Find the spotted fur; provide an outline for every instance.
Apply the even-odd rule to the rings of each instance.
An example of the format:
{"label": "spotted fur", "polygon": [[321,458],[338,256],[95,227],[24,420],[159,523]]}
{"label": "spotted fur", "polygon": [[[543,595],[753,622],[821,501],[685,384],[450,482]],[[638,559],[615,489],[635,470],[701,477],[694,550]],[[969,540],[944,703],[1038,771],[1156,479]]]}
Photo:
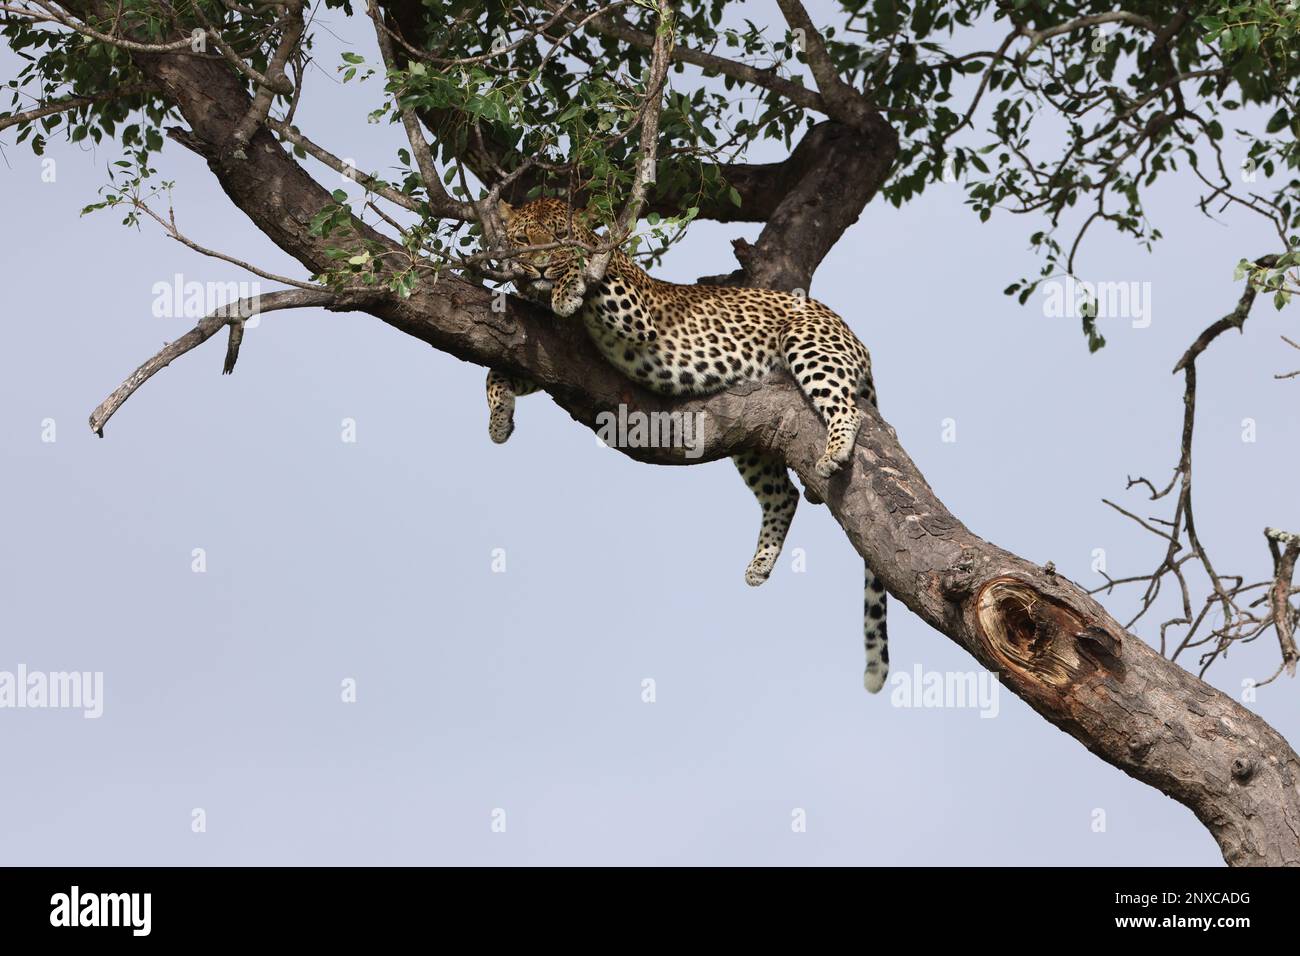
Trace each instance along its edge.
{"label": "spotted fur", "polygon": [[[670,395],[709,394],[743,381],[759,379],[780,368],[788,369],[827,427],[827,442],[815,468],[822,478],[836,474],[852,452],[862,417],[856,398],[876,404],[868,351],[836,314],[819,302],[794,294],[764,289],[674,284],[653,279],[620,250],[614,253],[603,280],[588,290],[584,281],[582,251],[565,246],[523,253],[516,260],[530,275],[520,292],[544,302],[560,317],[578,315],[601,352],[621,372],[651,389]],[[799,499],[782,460],[757,453],[741,453],[732,459],[761,506],[762,521],[757,548],[744,577],[754,587],[767,580],[779,555]],[[502,203],[502,216],[510,243],[517,248],[577,241],[593,247],[599,240],[574,211],[555,199],[537,199],[516,210]],[[888,668],[885,588],[868,566],[865,570],[864,642],[866,653],[865,688],[876,693],[883,686]],[[489,433],[494,442],[505,442],[513,431],[514,397],[537,390],[535,385],[492,370],[488,373]],[[812,503],[821,503],[812,492],[804,493]]]}

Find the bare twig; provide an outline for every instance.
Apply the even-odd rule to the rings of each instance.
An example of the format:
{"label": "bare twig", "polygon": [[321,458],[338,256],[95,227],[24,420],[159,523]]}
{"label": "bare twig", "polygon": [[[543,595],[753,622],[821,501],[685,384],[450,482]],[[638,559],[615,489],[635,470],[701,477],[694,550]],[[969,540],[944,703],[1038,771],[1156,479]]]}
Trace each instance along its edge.
{"label": "bare twig", "polygon": [[161,226],[169,237],[196,252],[205,256],[229,263],[261,278],[306,290],[315,290],[319,287],[310,283],[269,272],[245,261],[198,244],[179,231],[175,221],[174,211],[169,208],[168,216],[165,220],[142,199],[130,196],[128,200],[134,208],[146,214]]}
{"label": "bare twig", "polygon": [[[1173,659],[1189,649],[1203,649],[1199,662],[1201,675],[1235,643],[1251,642],[1272,627],[1277,630],[1282,653],[1282,667],[1264,685],[1284,671],[1293,675],[1297,658],[1294,639],[1295,611],[1290,605],[1292,576],[1300,544],[1300,538],[1271,530],[1266,531],[1274,563],[1274,580],[1246,584],[1243,576],[1220,574],[1198,534],[1193,503],[1193,442],[1197,389],[1197,359],[1222,333],[1243,327],[1258,293],[1258,285],[1249,277],[1234,309],[1207,327],[1180,358],[1173,370],[1184,374],[1184,414],[1179,461],[1170,484],[1160,491],[1146,478],[1129,479],[1128,488],[1143,484],[1150,492],[1150,500],[1161,500],[1177,486],[1172,519],[1152,518],[1150,523],[1107,500],[1107,504],[1168,543],[1163,559],[1151,573],[1116,579],[1106,576],[1107,583],[1091,592],[1111,592],[1118,584],[1145,583],[1138,611],[1127,626],[1131,627],[1153,607],[1167,577],[1176,583],[1181,601],[1181,614],[1163,622],[1160,627],[1160,651]],[[1191,561],[1201,568],[1210,585],[1210,592],[1195,610],[1185,566]],[[1167,646],[1171,627],[1187,628],[1171,653]],[[1269,586],[1269,600],[1247,603],[1250,593]],[[1256,259],[1256,266],[1268,267],[1277,260],[1273,255]],[[1218,623],[1202,633],[1202,627],[1217,611]],[[1257,610],[1266,605],[1267,614]]]}
{"label": "bare twig", "polygon": [[[1291,372],[1275,374],[1273,378],[1281,380],[1294,378],[1300,375],[1300,370],[1296,370]],[[1283,334],[1281,337],[1283,341],[1293,348],[1300,350],[1300,345]]]}
{"label": "bare twig", "polygon": [[[90,428],[101,437],[107,421],[142,384],[177,358],[196,348],[225,326],[240,326],[252,316],[278,310],[309,307],[349,308],[360,302],[355,297],[322,289],[295,289],[267,293],[229,303],[200,320],[193,329],[167,345],[141,365],[92,412],[89,419]],[[233,368],[238,352],[238,340],[232,335],[232,344],[228,349],[223,373],[228,374]]]}

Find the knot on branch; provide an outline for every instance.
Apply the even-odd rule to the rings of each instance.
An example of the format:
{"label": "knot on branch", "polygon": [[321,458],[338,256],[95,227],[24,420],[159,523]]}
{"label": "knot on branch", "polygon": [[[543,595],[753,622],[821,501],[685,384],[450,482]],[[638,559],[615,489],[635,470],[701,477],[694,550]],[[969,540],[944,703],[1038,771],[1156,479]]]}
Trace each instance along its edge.
{"label": "knot on branch", "polygon": [[1014,578],[1003,577],[987,582],[973,599],[978,630],[990,652],[1008,669],[1026,676],[1035,682],[1053,687],[1069,686],[1083,676],[1100,669],[1123,679],[1120,639],[1098,622],[1087,620],[1076,611],[1025,582]]}
{"label": "knot on branch", "polygon": [[959,600],[963,599],[974,591],[978,578],[978,551],[966,545],[962,550],[959,556],[941,577],[940,588],[946,596]]}
{"label": "knot on branch", "polygon": [[1153,734],[1140,732],[1129,739],[1127,744],[1129,752],[1136,763],[1141,763],[1145,760],[1157,742]]}
{"label": "knot on branch", "polygon": [[1245,757],[1237,757],[1232,761],[1231,768],[1232,777],[1239,783],[1245,783],[1252,777],[1256,769],[1254,761]]}

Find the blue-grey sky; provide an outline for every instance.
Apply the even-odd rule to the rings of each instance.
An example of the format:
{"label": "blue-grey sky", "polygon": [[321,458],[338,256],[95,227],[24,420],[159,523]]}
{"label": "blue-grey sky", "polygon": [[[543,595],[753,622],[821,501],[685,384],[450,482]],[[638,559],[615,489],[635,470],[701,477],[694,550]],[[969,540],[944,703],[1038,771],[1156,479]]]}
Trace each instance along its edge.
{"label": "blue-grey sky", "polygon": [[[482,369],[441,354],[365,315],[277,312],[248,333],[237,372],[221,377],[222,340],[212,340],[147,383],[96,439],[86,415],[138,363],[193,322],[153,315],[154,283],[251,278],[105,212],[79,219],[115,150],[52,144],[56,181],[7,133],[0,179],[7,340],[0,352],[0,445],[6,504],[0,538],[1,670],[103,672],[103,712],[0,709],[8,785],[0,789],[0,862],[16,864],[1216,864],[1217,846],[1187,810],[1097,759],[1006,692],[991,719],[974,708],[903,708],[861,689],[861,563],[826,510],[802,504],[776,572],[760,590],[742,581],[758,529],[758,509],[728,462],[672,469],[639,465],[598,444],[542,395],[520,400],[515,437],[502,448],[487,441]],[[1078,269],[1095,280],[1150,283],[1150,325],[1103,321],[1108,347],[1090,356],[1075,319],[1045,316],[1040,296],[1022,308],[1000,290],[1035,268],[1024,216],[976,221],[956,184],[938,185],[901,211],[874,201],[819,269],[812,293],[840,312],[872,351],[882,410],[941,498],[978,534],[1091,586],[1096,548],[1116,575],[1153,568],[1161,543],[1100,504],[1107,495],[1149,514],[1125,476],[1167,477],[1175,462],[1182,384],[1169,370],[1196,333],[1235,304],[1234,262],[1273,249],[1263,225],[1234,214],[1214,223],[1191,209],[1191,185],[1172,181],[1153,190],[1148,206],[1167,236],[1150,255],[1098,229]],[[1300,528],[1294,480],[1300,382],[1272,378],[1300,364],[1278,335],[1297,336],[1296,315],[1261,302],[1242,334],[1222,337],[1202,360],[1197,446],[1199,528],[1222,568],[1267,575],[1264,525]],[[297,277],[303,272],[230,205],[201,161],[169,146],[159,171],[176,182],[177,222],[194,240]],[[298,121],[318,141],[366,169],[389,166],[399,131],[365,123],[379,85],[341,87],[320,71],[311,73]],[[974,661],[893,601],[890,628],[894,672],[972,672]],[[679,282],[733,268],[728,239],[755,230],[700,223],[658,272]],[[1215,666],[1209,678],[1230,694],[1276,667],[1277,647],[1269,638]],[[1296,681],[1281,679],[1249,705],[1294,741],[1300,733]],[[321,19],[370,52],[360,27],[331,11]],[[317,58],[330,69],[341,43],[319,32]],[[1121,618],[1131,599],[1106,601]]]}

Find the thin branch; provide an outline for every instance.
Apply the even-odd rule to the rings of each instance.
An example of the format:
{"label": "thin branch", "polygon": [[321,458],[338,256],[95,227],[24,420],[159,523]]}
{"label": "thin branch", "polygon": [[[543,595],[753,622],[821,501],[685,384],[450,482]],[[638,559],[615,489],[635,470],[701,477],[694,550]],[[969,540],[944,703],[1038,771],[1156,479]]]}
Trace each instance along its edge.
{"label": "thin branch", "polygon": [[[1289,373],[1274,374],[1275,379],[1283,380],[1294,378],[1300,375],[1300,370],[1296,370]],[[1300,345],[1283,334],[1281,337],[1283,341],[1293,348],[1300,350]]]}
{"label": "thin branch", "polygon": [[278,120],[268,119],[265,124],[271,130],[336,172],[353,180],[374,194],[413,212],[422,213],[422,204],[414,198],[395,189],[387,183],[363,173],[303,135],[297,128]]}
{"label": "thin branch", "polygon": [[[200,5],[194,4],[191,8],[194,13],[205,26],[207,37],[212,40],[222,57],[243,75],[251,80],[259,90],[266,89],[286,95],[292,92],[291,84],[284,73],[282,63],[280,73],[275,76],[266,75],[257,70],[246,61],[243,56],[226,42],[220,32],[205,16]],[[191,41],[185,40],[185,46],[189,47]]]}
{"label": "thin branch", "polygon": [[[425,139],[414,109],[401,104],[400,91],[394,91],[394,97],[401,120],[423,181],[430,206],[436,215],[449,216],[463,220],[472,220],[478,217],[471,204],[454,200],[447,194],[434,164],[429,144]],[[382,15],[373,0],[367,0],[367,10],[372,19],[383,61],[390,76],[397,72],[397,63],[391,39],[382,22]]]}
{"label": "thin branch", "polygon": [[[552,13],[549,19],[539,24],[521,26],[524,33],[518,40],[501,46],[494,45],[487,54],[454,58],[445,58],[413,46],[400,33],[378,20],[383,30],[413,58],[442,67],[460,66],[487,62],[515,51],[531,41],[537,36],[546,34],[552,26],[562,19],[569,19],[567,15],[576,0],[567,0],[559,6],[552,5]],[[594,12],[588,19],[603,15],[613,9],[624,5],[632,0],[618,0]],[[586,22],[582,20],[577,27],[563,38],[553,49],[557,49]]]}
{"label": "thin branch", "polygon": [[[1160,564],[1151,573],[1116,579],[1106,576],[1107,584],[1093,590],[1111,592],[1117,584],[1146,583],[1139,609],[1127,626],[1131,627],[1155,605],[1167,576],[1178,585],[1182,614],[1165,621],[1160,628],[1160,652],[1166,654],[1170,627],[1187,628],[1169,656],[1174,661],[1186,650],[1205,647],[1198,664],[1201,675],[1234,644],[1254,641],[1270,627],[1276,627],[1282,652],[1282,667],[1260,687],[1285,672],[1293,675],[1297,658],[1294,638],[1295,612],[1289,604],[1295,560],[1300,551],[1300,538],[1271,530],[1266,531],[1274,563],[1274,581],[1247,584],[1242,576],[1220,574],[1198,534],[1193,501],[1193,444],[1197,389],[1197,359],[1224,332],[1243,327],[1260,288],[1250,276],[1233,310],[1207,327],[1185,352],[1173,369],[1185,375],[1184,411],[1179,460],[1170,484],[1160,491],[1147,478],[1129,479],[1128,488],[1143,485],[1150,490],[1150,500],[1161,500],[1177,485],[1172,521],[1153,517],[1152,521],[1170,529],[1167,533],[1109,501],[1105,503],[1169,543]],[[1211,589],[1195,614],[1185,567],[1190,560],[1196,563],[1207,577]],[[1243,607],[1247,595],[1263,587],[1270,587],[1269,614],[1258,614],[1255,609],[1265,602],[1258,600]],[[1201,627],[1216,609],[1222,620],[1202,634]],[[1267,255],[1255,261],[1258,267],[1272,266],[1277,257]]]}
{"label": "thin branch", "polygon": [[[191,50],[193,39],[189,37],[165,43],[142,43],[100,32],[82,21],[64,12],[54,5],[43,0],[31,0],[47,12],[50,18],[84,36],[129,52],[140,53],[173,53]],[[206,36],[217,41],[214,31],[209,30]]]}
{"label": "thin branch", "polygon": [[[268,293],[229,303],[200,320],[193,329],[167,345],[141,365],[92,412],[89,419],[90,428],[102,438],[104,427],[110,418],[141,385],[174,360],[199,346],[226,325],[241,324],[251,316],[283,309],[328,306],[340,307],[344,304],[341,294],[322,289],[306,290],[296,289]],[[234,366],[228,354],[226,372]]]}
{"label": "thin branch", "polygon": [[1289,676],[1294,676],[1297,662],[1300,658],[1294,638],[1295,612],[1290,604],[1291,584],[1297,559],[1300,555],[1300,536],[1268,527],[1264,532],[1274,561],[1274,581],[1269,595],[1282,658],[1282,666]]}
{"label": "thin branch", "polygon": [[79,109],[81,107],[151,91],[153,88],[151,84],[139,83],[126,85],[94,94],[73,96],[48,102],[24,112],[0,116],[0,131],[18,124],[36,120],[47,116]]}
{"label": "thin branch", "polygon": [[1024,26],[1020,26],[1020,34],[1030,38],[1030,43],[1020,55],[1022,61],[1028,57],[1042,42],[1053,37],[1078,30],[1110,23],[1116,23],[1136,27],[1151,33],[1159,34],[1160,30],[1156,23],[1149,18],[1127,11],[1113,11],[1104,13],[1085,16],[1039,31]]}
{"label": "thin branch", "polygon": [[142,199],[131,197],[128,200],[134,208],[146,214],[161,226],[169,237],[198,253],[236,266],[261,278],[306,290],[316,290],[320,287],[310,283],[269,272],[242,260],[198,244],[181,233],[175,223],[174,211],[169,208],[168,218],[164,219]]}
{"label": "thin branch", "polygon": [[[740,62],[701,51],[683,47],[674,47],[671,60],[697,66],[709,73],[717,73],[770,91],[801,106],[829,115],[828,105],[821,94],[798,83],[780,76],[774,69],[760,69]],[[655,36],[639,29],[619,18],[608,16],[590,20],[589,27],[593,32],[648,50],[653,48]],[[565,18],[575,22],[579,15],[571,12]],[[548,1],[547,7],[554,10],[560,5]]]}
{"label": "thin branch", "polygon": [[646,84],[646,96],[641,108],[638,168],[629,197],[607,240],[588,264],[585,275],[587,282],[599,282],[603,277],[613,253],[630,234],[639,218],[649,184],[654,181],[657,156],[659,123],[665,82],[673,48],[674,26],[671,10],[666,0],[660,0],[659,17]]}
{"label": "thin branch", "polygon": [[246,158],[245,149],[257,129],[267,118],[276,95],[293,93],[293,85],[288,76],[287,69],[291,58],[296,55],[303,38],[306,27],[303,17],[303,0],[287,0],[288,12],[285,25],[278,44],[266,70],[267,84],[258,84],[252,104],[232,135],[232,155],[238,158]]}
{"label": "thin branch", "polygon": [[[1206,328],[1185,352],[1173,369],[1174,373],[1184,370],[1192,365],[1196,360],[1217,337],[1230,329],[1241,330],[1259,291],[1253,282],[1248,281],[1235,308],[1229,313]],[[1277,256],[1267,255],[1254,260],[1256,265],[1262,267],[1271,267],[1277,260]]]}

